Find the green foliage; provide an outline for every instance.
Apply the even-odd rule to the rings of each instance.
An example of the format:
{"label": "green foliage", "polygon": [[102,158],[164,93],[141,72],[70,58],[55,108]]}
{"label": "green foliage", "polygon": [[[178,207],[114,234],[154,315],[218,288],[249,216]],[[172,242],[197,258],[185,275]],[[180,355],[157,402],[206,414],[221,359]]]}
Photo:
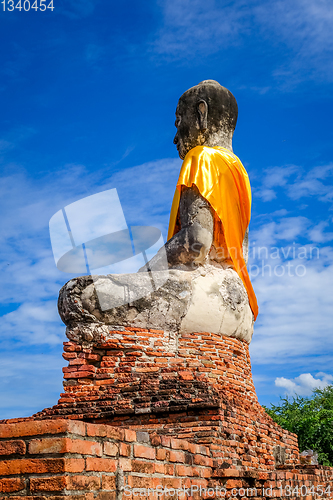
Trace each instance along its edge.
{"label": "green foliage", "polygon": [[311,449],[318,453],[318,462],[323,465],[333,466],[333,384],[323,389],[314,389],[312,397],[308,398],[297,396],[290,398],[280,398],[281,402],[280,406],[271,405],[271,408],[265,408],[266,412],[283,428],[297,434],[300,451]]}

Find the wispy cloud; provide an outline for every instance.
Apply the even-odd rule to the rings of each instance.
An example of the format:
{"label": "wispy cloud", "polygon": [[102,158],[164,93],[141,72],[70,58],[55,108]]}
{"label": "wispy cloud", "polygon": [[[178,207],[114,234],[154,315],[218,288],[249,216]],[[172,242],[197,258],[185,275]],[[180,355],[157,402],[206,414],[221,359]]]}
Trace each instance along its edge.
{"label": "wispy cloud", "polygon": [[250,269],[259,304],[260,312],[256,325],[251,348],[252,358],[256,364],[265,364],[272,363],[291,366],[295,366],[314,356],[321,355],[321,362],[332,363],[333,337],[332,321],[333,299],[331,291],[331,284],[333,277],[333,267],[332,263],[333,251],[332,247],[325,247],[317,248],[311,244],[303,246],[292,244],[288,247],[268,247],[266,255],[261,250],[261,255],[257,252],[256,259],[250,262]]}
{"label": "wispy cloud", "polygon": [[333,383],[333,376],[322,372],[321,372],[316,375],[316,379],[311,373],[303,373],[297,377],[293,379],[289,379],[284,377],[277,377],[275,380],[275,384],[277,387],[281,387],[285,389],[287,394],[289,395],[310,396],[315,388],[322,389]]}
{"label": "wispy cloud", "polygon": [[331,34],[333,14],[333,6],[331,0],[296,0],[292,2],[285,0],[279,0],[272,3],[258,3],[254,8],[256,21],[260,27],[262,35],[267,40],[275,39],[275,43],[284,44],[290,54],[274,71],[275,79],[285,81],[285,86],[292,86],[303,80],[306,72],[307,79],[325,79],[332,82],[332,59],[333,43]]}
{"label": "wispy cloud", "polygon": [[305,197],[315,196],[321,201],[331,203],[333,199],[333,164],[312,167],[307,173],[305,169],[299,166],[291,165],[267,168],[264,172],[262,182],[260,187],[256,187],[255,192],[256,196],[260,197],[264,201],[271,201],[277,197],[278,188],[283,188],[286,195],[293,200],[298,200]]}
{"label": "wispy cloud", "polygon": [[199,0],[159,0],[164,18],[164,24],[157,34],[152,48],[156,53],[178,59],[188,55],[195,57],[203,53],[209,54],[220,51],[222,45],[227,46],[239,42],[240,34],[244,32],[246,20],[243,9],[247,10],[244,0],[239,0],[222,8],[217,6],[215,0],[209,0],[204,3]]}
{"label": "wispy cloud", "polygon": [[242,48],[251,46],[251,50],[255,50],[256,45],[260,46],[262,60],[277,47],[281,48],[280,56],[272,61],[272,57],[267,57],[271,84],[259,86],[250,84],[249,88],[256,92],[264,93],[279,86],[281,90],[290,90],[306,79],[332,81],[332,54],[333,46],[331,31],[333,8],[330,0],[297,0],[293,2],[281,0],[271,3],[254,0],[247,2],[240,0],[229,3],[220,3],[214,0],[209,0],[204,3],[198,0],[160,0],[163,17],[163,25],[156,35],[152,48],[158,55],[175,59],[188,58],[192,59],[201,55],[210,55],[218,52],[222,54],[232,47]]}
{"label": "wispy cloud", "polygon": [[326,221],[322,221],[311,229],[309,232],[309,235],[312,241],[318,243],[323,243],[328,242],[333,240],[333,232],[325,232],[325,227],[326,229],[329,225],[330,224]]}
{"label": "wispy cloud", "polygon": [[[289,366],[303,365],[315,355],[320,357],[321,363],[329,364],[332,360],[333,336],[332,322],[333,298],[331,291],[331,281],[333,277],[333,248],[327,245],[333,238],[329,219],[315,223],[316,216],[313,209],[305,212],[307,216],[292,216],[292,210],[281,210],[258,217],[250,234],[250,270],[258,298],[260,313],[255,326],[255,332],[251,346],[252,358],[257,365],[273,364]],[[332,189],[332,169],[331,165],[313,167],[306,173],[302,167],[290,166],[267,169],[260,188],[255,189],[256,196],[264,192],[263,200],[267,202],[265,190],[269,189],[290,208],[290,200],[303,199],[312,207],[316,204],[318,214],[327,213],[328,195]]]}

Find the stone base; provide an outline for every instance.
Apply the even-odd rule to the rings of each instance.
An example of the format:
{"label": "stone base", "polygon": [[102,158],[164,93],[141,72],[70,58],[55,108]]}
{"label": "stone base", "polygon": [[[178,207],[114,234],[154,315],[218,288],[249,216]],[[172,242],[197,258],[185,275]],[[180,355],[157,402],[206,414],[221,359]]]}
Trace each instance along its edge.
{"label": "stone base", "polygon": [[[2,458],[0,465],[0,497],[18,500],[38,499],[59,500],[64,497],[79,500],[114,500],[140,498],[191,498],[196,500],[200,498],[228,498],[257,500],[272,497],[283,500],[298,497],[309,499],[319,497],[326,499],[332,498],[328,491],[333,489],[333,468],[318,466],[283,466],[270,471],[256,470],[244,470],[241,466],[225,468],[221,462],[217,445],[196,444],[186,440],[150,432],[119,428],[102,424],[94,424],[73,420],[35,420],[31,419],[10,420],[0,425],[0,454]],[[298,494],[290,494],[297,486]],[[157,496],[157,491],[164,492],[163,496]],[[183,491],[177,495],[176,489]],[[324,494],[318,496],[321,490]]]}
{"label": "stone base", "polygon": [[[0,422],[0,497],[14,500],[72,498],[76,500],[116,500],[142,498],[160,498],[232,498],[244,500],[274,497],[283,500],[289,499],[293,490],[299,488],[293,497],[300,496],[309,500],[314,497],[333,498],[328,489],[333,489],[333,468],[300,465],[297,436],[279,427],[265,412],[258,402],[253,384],[247,341],[206,333],[183,334],[175,336],[162,331],[129,328],[122,331],[113,331],[113,339],[88,348],[74,342],[66,342],[64,357],[70,364],[64,370],[65,390],[56,406],[42,411],[32,417]],[[172,493],[172,489],[186,489],[182,494]],[[132,488],[145,488],[141,494]]]}
{"label": "stone base", "polygon": [[39,419],[62,418],[73,418],[96,423],[104,422],[110,425],[157,432],[162,435],[184,439],[199,444],[216,446],[216,456],[224,467],[242,466],[244,470],[260,469],[267,470],[274,468],[277,456],[281,457],[277,463],[290,464],[298,463],[298,449],[296,436],[278,426],[266,413],[258,402],[252,379],[249,351],[247,341],[206,333],[181,334],[174,336],[162,331],[152,330],[148,331],[133,328],[122,331],[113,332],[113,340],[90,348],[85,348],[73,342],[65,342],[64,358],[69,361],[69,366],[64,368],[65,390],[56,406],[42,411],[34,416]]}

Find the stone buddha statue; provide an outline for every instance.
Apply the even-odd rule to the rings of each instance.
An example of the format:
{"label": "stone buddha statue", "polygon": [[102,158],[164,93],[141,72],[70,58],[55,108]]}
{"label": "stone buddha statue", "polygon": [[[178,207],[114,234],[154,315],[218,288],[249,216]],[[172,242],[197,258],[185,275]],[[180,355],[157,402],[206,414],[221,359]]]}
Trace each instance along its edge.
{"label": "stone buddha statue", "polygon": [[[197,146],[222,147],[232,152],[232,139],[237,120],[238,112],[237,102],[231,92],[213,80],[206,80],[186,91],[180,98],[177,106],[175,124],[177,131],[174,140],[180,158],[184,160],[188,152]],[[223,241],[222,247],[216,248],[216,241],[214,241],[214,226],[217,218],[209,202],[201,195],[197,186],[193,183],[191,187],[182,186],[181,190],[178,219],[179,231],[170,238],[165,245],[169,267],[181,269],[193,269],[206,260],[230,267],[230,257]],[[248,251],[248,227],[245,234],[243,249],[246,262]],[[157,268],[159,260],[163,268],[161,255],[157,254],[151,263]]]}
{"label": "stone buddha statue", "polygon": [[[112,332],[129,326],[133,327],[157,329],[170,332],[170,342],[176,342],[177,334],[184,332],[208,332],[243,339],[250,343],[257,310],[255,297],[246,268],[248,248],[248,225],[250,216],[251,196],[248,178],[244,168],[232,150],[232,139],[237,120],[238,108],[234,96],[216,81],[206,80],[189,89],[180,97],[176,111],[176,134],[174,139],[180,158],[184,160],[171,210],[168,240],[155,256],[137,273],[129,275],[85,276],[70,281],[61,289],[59,299],[59,312],[67,327],[66,335],[72,340],[87,345],[111,338]],[[127,292],[129,299],[122,305],[116,307],[100,306],[101,295],[96,293],[97,286],[106,296],[111,297]],[[136,300],[131,300],[131,290],[144,289],[147,285],[147,275],[162,276],[161,286],[153,287]]]}

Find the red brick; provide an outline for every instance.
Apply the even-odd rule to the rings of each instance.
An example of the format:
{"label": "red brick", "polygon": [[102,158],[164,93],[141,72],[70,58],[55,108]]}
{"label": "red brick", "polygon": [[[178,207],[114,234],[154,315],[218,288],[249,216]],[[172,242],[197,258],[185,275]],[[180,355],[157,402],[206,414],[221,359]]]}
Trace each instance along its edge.
{"label": "red brick", "polygon": [[140,367],[142,368],[136,367],[135,370],[135,372],[140,373],[146,373],[157,372],[161,369],[158,367]]}
{"label": "red brick", "polygon": [[58,473],[65,472],[65,465],[66,463],[64,459],[13,459],[11,460],[5,460],[0,463],[0,475],[6,476],[9,475],[16,475],[34,473]]}
{"label": "red brick", "polygon": [[176,465],[176,475],[179,476],[191,477],[194,475],[193,472],[193,468],[190,466],[180,465]]}
{"label": "red brick", "polygon": [[219,470],[219,476],[222,477],[239,477],[240,475],[240,474],[239,470],[235,469],[228,468],[230,469],[225,469]]}
{"label": "red brick", "polygon": [[133,460],[132,463],[132,471],[135,472],[149,474],[154,474],[155,470],[155,464],[152,462],[146,462],[142,460]]}
{"label": "red brick", "polygon": [[75,366],[84,365],[88,365],[88,361],[84,359],[75,357],[77,358],[75,358],[70,360],[69,362],[69,366]]}
{"label": "red brick", "polygon": [[110,459],[106,458],[99,458],[87,457],[86,460],[86,471],[107,472],[115,472],[117,468],[117,460]]}
{"label": "red brick", "polygon": [[111,456],[116,456],[118,452],[118,445],[114,443],[109,442],[105,442],[104,445],[104,454]]}
{"label": "red brick", "polygon": [[193,374],[191,372],[187,371],[178,371],[180,380],[185,380],[190,381],[194,379]]}
{"label": "red brick", "polygon": [[109,438],[121,441],[125,440],[124,439],[124,430],[109,425],[101,424],[92,424],[88,423],[87,426],[87,436],[92,436],[90,437],[98,436],[103,437],[105,436]]}
{"label": "red brick", "polygon": [[235,480],[229,479],[226,483],[225,487],[228,489],[237,488],[241,488],[242,486],[242,481],[240,480]]}
{"label": "red brick", "polygon": [[184,450],[188,450],[189,448],[189,443],[186,441],[182,439],[178,439],[172,438],[171,439],[170,445],[171,443],[171,448],[175,449]]}
{"label": "red brick", "polygon": [[66,482],[67,490],[73,490],[71,491],[82,490],[93,490],[100,489],[101,481],[100,477],[96,476],[66,476]]}
{"label": "red brick", "polygon": [[132,430],[128,429],[125,429],[125,441],[130,442],[135,442],[136,440],[136,432]]}
{"label": "red brick", "polygon": [[166,458],[166,450],[164,449],[158,449],[156,453],[156,459],[159,460],[163,460],[163,462]]}
{"label": "red brick", "polygon": [[213,460],[208,457],[207,457],[200,455],[195,455],[194,458],[194,464],[199,465],[208,466],[212,467],[213,465]]}
{"label": "red brick", "polygon": [[20,440],[14,440],[12,441],[0,441],[0,455],[4,455],[21,454],[21,455],[25,454],[26,450],[26,446],[24,441]]}
{"label": "red brick", "polygon": [[131,471],[132,469],[132,460],[127,458],[120,457],[119,460],[119,467],[124,471]]}
{"label": "red brick", "polygon": [[76,372],[64,373],[64,378],[67,379],[76,379],[93,378],[94,376],[94,374],[88,371],[74,371]]}
{"label": "red brick", "polygon": [[78,453],[88,455],[95,455],[102,456],[102,448],[101,444],[93,441],[84,440],[80,439],[60,438],[44,438],[42,439],[35,439],[30,442],[29,447],[29,453],[32,454],[63,453]]}
{"label": "red brick", "polygon": [[[98,493],[97,496],[92,499],[93,500],[116,500],[117,498],[117,492],[115,491],[102,491]],[[132,500],[130,495],[127,499]],[[74,499],[76,500],[76,498]]]}
{"label": "red brick", "polygon": [[161,445],[161,437],[155,434],[155,435],[150,436],[150,441],[152,445],[153,446],[155,447]]}
{"label": "red brick", "polygon": [[84,436],[85,434],[85,423],[83,422],[73,420],[66,420],[58,419],[60,420],[34,421],[29,420],[15,423],[4,424],[0,424],[0,434],[2,438],[18,437],[48,434],[56,434],[70,432]]}
{"label": "red brick", "polygon": [[[95,381],[95,385],[98,387],[102,386],[106,386],[115,384],[115,380],[110,378],[106,379],[107,378],[103,378]],[[103,377],[105,376],[104,374]]]}
{"label": "red brick", "polygon": [[163,463],[156,463],[155,466],[155,472],[158,474],[164,474],[165,472],[165,467]]}
{"label": "red brick", "polygon": [[[128,476],[128,484],[131,488],[135,489],[136,488],[144,488],[153,487],[153,481],[151,477],[130,476],[129,478]],[[161,484],[161,480],[159,477],[160,483],[158,484]],[[137,498],[136,496],[133,498]],[[143,497],[146,498],[148,497]]]}
{"label": "red brick", "polygon": [[77,356],[80,358],[86,359],[92,361],[98,361],[102,358],[101,357],[99,354],[85,353],[81,353]]}
{"label": "red brick", "polygon": [[67,352],[78,352],[82,351],[82,347],[80,345],[73,343],[64,343],[64,351]]}
{"label": "red brick", "polygon": [[161,436],[161,440],[162,446],[166,447],[170,447],[170,441],[171,441],[170,437],[166,436]]}
{"label": "red brick", "polygon": [[129,457],[130,455],[131,449],[130,445],[128,445],[124,443],[120,443],[119,450],[120,455],[122,456]]}
{"label": "red brick", "polygon": [[109,476],[103,475],[102,478],[102,489],[105,490],[115,490],[116,488],[116,480],[115,476]]}
{"label": "red brick", "polygon": [[85,459],[83,458],[66,458],[64,459],[65,465],[65,470],[66,472],[77,473],[83,472],[85,468]]}
{"label": "red brick", "polygon": [[151,459],[155,459],[155,449],[153,448],[135,444],[134,447],[134,456],[137,457]]}
{"label": "red brick", "polygon": [[62,355],[63,358],[68,361],[72,359],[73,359],[77,358],[77,353],[73,352],[64,352]]}
{"label": "red brick", "polygon": [[63,491],[66,486],[66,480],[65,476],[56,476],[58,477],[36,478],[30,478],[30,489],[32,493],[37,492],[45,491],[49,492],[56,491]]}
{"label": "red brick", "polygon": [[5,493],[9,493],[21,491],[25,488],[25,484],[24,479],[20,478],[4,478],[0,480],[0,492]]}
{"label": "red brick", "polygon": [[169,464],[165,464],[165,474],[168,475],[174,476],[174,465]]}
{"label": "red brick", "polygon": [[184,452],[171,450],[170,453],[170,459],[169,457],[170,462],[177,462],[184,463],[185,461],[185,454]]}

